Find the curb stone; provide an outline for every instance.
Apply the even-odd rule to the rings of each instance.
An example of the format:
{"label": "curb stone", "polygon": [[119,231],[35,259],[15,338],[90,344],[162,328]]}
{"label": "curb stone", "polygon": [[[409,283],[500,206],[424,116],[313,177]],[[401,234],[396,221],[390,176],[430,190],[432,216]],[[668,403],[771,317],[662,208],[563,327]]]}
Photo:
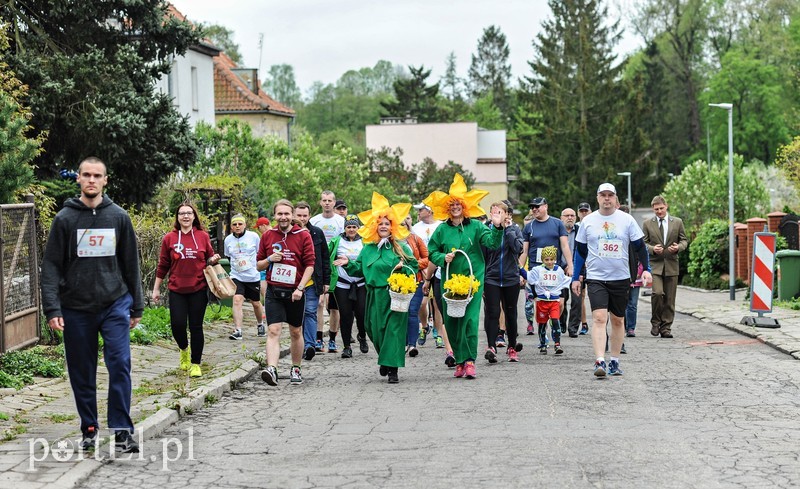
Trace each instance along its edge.
{"label": "curb stone", "polygon": [[[167,428],[178,421],[189,412],[196,412],[203,407],[209,395],[213,395],[218,399],[241,383],[247,380],[260,370],[260,365],[252,360],[247,360],[233,372],[218,378],[209,383],[194,390],[178,401],[177,409],[162,408],[138,424],[137,430],[142,432],[142,440],[149,440],[159,435]],[[81,482],[109,461],[97,461],[93,457],[82,461],[47,486],[53,489],[71,489],[75,487],[79,487]],[[290,354],[289,347],[280,351],[280,359]]]}

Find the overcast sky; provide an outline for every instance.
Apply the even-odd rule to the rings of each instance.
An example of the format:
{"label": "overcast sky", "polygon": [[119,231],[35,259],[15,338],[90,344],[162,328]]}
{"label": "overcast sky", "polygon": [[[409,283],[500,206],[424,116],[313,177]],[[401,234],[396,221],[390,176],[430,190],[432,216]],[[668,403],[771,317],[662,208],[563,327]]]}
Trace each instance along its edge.
{"label": "overcast sky", "polygon": [[[216,23],[233,30],[235,42],[239,45],[246,67],[260,68],[264,74],[272,64],[291,64],[294,68],[297,82],[304,94],[314,81],[333,83],[347,70],[373,66],[381,59],[405,66],[421,64],[432,70],[431,81],[437,80],[444,74],[446,59],[450,52],[455,52],[459,74],[465,76],[483,29],[496,24],[508,39],[513,79],[530,73],[527,63],[533,56],[532,40],[541,29],[541,21],[552,16],[546,0],[461,0],[457,1],[425,0],[281,0],[227,0],[174,0],[173,5],[193,22]],[[617,50],[620,55],[634,51],[640,42],[631,34],[626,34]],[[263,55],[259,55],[258,41],[260,32],[264,34]],[[618,9],[613,5],[609,7],[609,15],[617,15]]]}

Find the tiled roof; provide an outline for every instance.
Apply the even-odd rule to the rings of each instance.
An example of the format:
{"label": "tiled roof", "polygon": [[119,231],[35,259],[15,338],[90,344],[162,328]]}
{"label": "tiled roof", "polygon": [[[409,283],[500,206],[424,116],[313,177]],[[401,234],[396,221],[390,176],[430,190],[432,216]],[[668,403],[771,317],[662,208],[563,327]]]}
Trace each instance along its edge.
{"label": "tiled roof", "polygon": [[295,117],[295,111],[268,96],[259,86],[257,95],[243,80],[232,71],[238,66],[222,51],[218,56],[213,57],[214,67],[214,89],[215,111],[221,113],[263,112],[290,117]]}

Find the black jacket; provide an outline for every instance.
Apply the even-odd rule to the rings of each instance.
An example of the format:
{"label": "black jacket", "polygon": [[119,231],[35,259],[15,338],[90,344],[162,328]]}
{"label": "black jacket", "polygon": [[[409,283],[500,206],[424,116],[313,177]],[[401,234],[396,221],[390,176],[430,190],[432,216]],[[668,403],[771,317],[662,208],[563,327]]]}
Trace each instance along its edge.
{"label": "black jacket", "polygon": [[[78,197],[67,200],[64,207],[53,220],[42,262],[41,283],[43,309],[48,320],[54,317],[62,317],[61,307],[94,313],[102,311],[126,293],[130,293],[133,299],[131,317],[141,317],[144,307],[136,236],[129,215],[105,195],[100,205],[94,209],[87,207]],[[109,238],[115,240],[112,254],[105,256],[90,256],[93,247],[105,244],[107,248]],[[90,230],[99,230],[105,233],[101,236],[93,235]]]}
{"label": "black jacket", "polygon": [[316,292],[321,295],[324,291],[324,286],[330,283],[330,276],[331,272],[330,265],[330,260],[328,246],[323,232],[320,228],[313,225],[309,222],[306,227],[311,234],[316,256],[312,278]]}
{"label": "black jacket", "polygon": [[491,285],[505,287],[515,285],[519,285],[520,279],[518,260],[522,252],[523,244],[523,238],[522,233],[519,227],[514,224],[505,228],[500,248],[494,249],[482,248],[486,264],[484,282]]}

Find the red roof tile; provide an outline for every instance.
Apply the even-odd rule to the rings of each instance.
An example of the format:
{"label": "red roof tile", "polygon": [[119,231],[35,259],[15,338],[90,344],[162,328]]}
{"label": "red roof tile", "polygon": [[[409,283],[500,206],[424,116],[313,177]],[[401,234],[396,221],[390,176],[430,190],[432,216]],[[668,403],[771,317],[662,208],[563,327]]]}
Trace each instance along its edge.
{"label": "red roof tile", "polygon": [[259,86],[257,95],[243,80],[232,71],[238,66],[222,51],[218,56],[214,56],[214,73],[215,109],[217,113],[234,112],[238,113],[247,112],[265,112],[294,118],[295,111],[287,107],[268,96]]}

